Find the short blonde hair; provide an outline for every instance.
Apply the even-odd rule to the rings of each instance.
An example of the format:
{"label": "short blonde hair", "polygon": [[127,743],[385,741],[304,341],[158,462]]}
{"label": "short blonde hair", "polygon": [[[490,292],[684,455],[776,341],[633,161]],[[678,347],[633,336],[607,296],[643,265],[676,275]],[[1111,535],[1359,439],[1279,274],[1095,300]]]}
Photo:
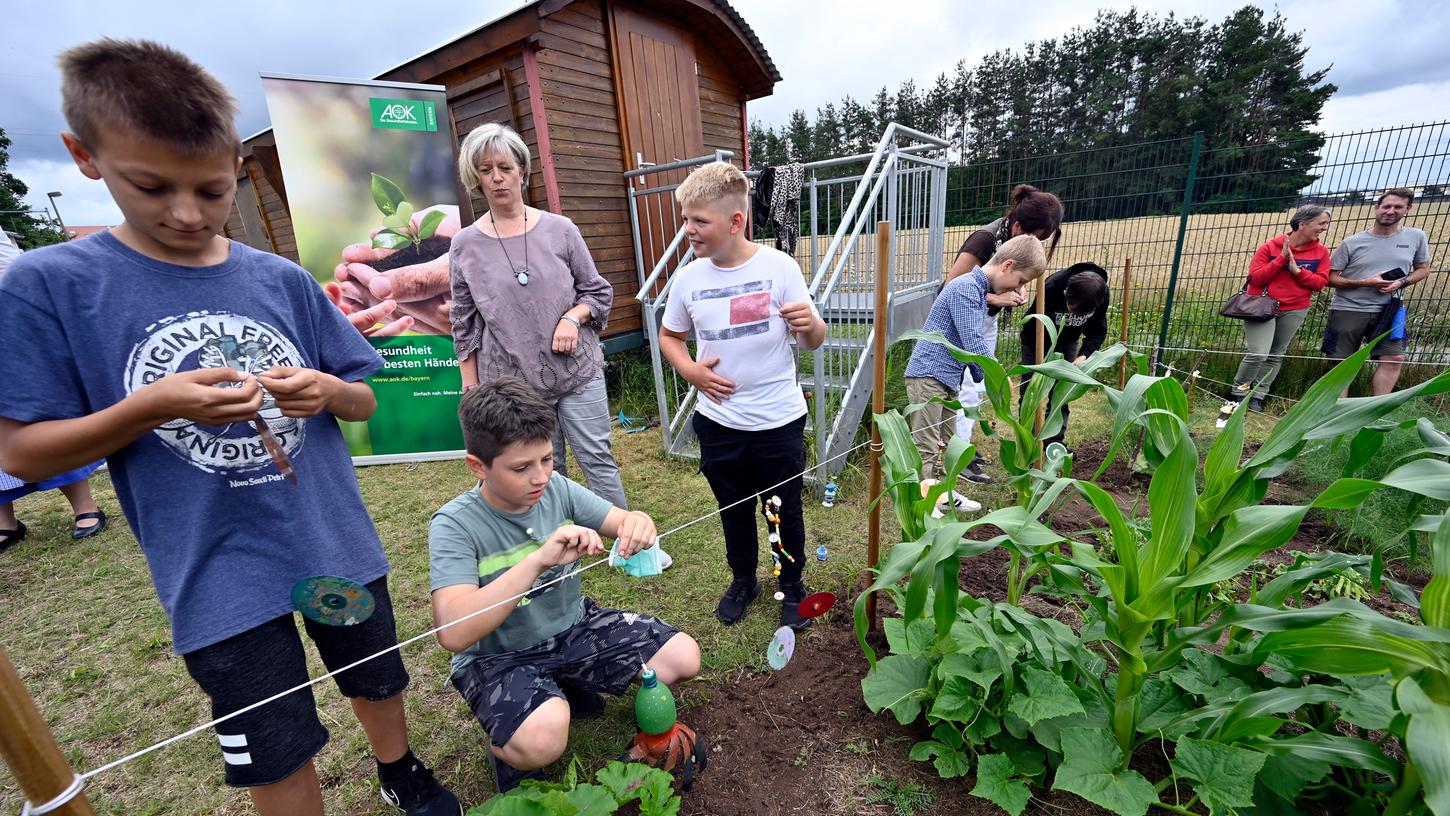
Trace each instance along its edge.
{"label": "short blonde hair", "polygon": [[721,203],[732,211],[738,210],[749,217],[749,183],[742,171],[730,163],[718,161],[703,165],[694,170],[675,191],[676,202],[681,206],[713,205]]}
{"label": "short blonde hair", "polygon": [[1010,239],[1000,245],[987,266],[996,266],[1007,260],[1014,261],[1016,269],[1024,274],[1027,280],[1034,280],[1046,272],[1047,256],[1041,241],[1032,235],[1024,234]]}
{"label": "short blonde hair", "polygon": [[482,181],[477,166],[486,154],[495,153],[511,158],[520,168],[524,186],[527,186],[531,170],[529,148],[519,134],[510,127],[500,123],[494,122],[481,125],[468,133],[459,148],[458,173],[466,191],[471,194],[478,193],[482,190]]}

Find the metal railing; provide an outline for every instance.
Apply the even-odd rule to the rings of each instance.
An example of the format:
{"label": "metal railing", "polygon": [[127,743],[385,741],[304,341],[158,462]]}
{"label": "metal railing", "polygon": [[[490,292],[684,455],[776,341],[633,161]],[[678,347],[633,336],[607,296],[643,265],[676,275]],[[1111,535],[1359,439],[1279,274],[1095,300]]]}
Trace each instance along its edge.
{"label": "metal railing", "polygon": [[[795,214],[801,231],[793,253],[828,329],[822,348],[798,355],[802,384],[810,397],[813,441],[818,461],[847,448],[859,427],[869,395],[869,346],[873,324],[872,306],[876,265],[874,233],[876,221],[893,224],[890,264],[891,339],[922,322],[943,272],[937,260],[943,256],[947,162],[923,154],[946,149],[946,141],[894,124],[887,128],[874,153],[834,158],[805,164],[801,199]],[[673,193],[682,179],[666,175],[732,156],[725,150],[713,155],[625,172],[640,288],[638,295],[651,356],[665,453],[693,457],[689,418],[696,400],[695,390],[664,362],[658,347],[660,322],[675,272],[694,258],[683,238],[682,224],[666,242],[659,226],[678,223]],[[836,458],[822,471],[835,474],[845,463]],[[762,243],[775,244],[771,237],[756,236]]]}

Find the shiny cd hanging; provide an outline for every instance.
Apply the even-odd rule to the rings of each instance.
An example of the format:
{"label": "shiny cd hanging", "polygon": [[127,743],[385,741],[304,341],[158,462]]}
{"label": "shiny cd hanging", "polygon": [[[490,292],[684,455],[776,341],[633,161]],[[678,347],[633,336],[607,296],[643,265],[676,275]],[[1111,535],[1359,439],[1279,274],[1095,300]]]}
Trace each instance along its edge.
{"label": "shiny cd hanging", "polygon": [[768,647],[767,660],[773,670],[781,670],[788,664],[793,655],[796,639],[794,630],[787,626],[782,626],[777,630]]}
{"label": "shiny cd hanging", "polygon": [[293,587],[291,595],[294,607],[306,617],[320,623],[338,626],[351,626],[365,621],[375,612],[375,601],[371,593],[365,586],[346,578],[335,576],[313,576],[300,581]]}
{"label": "shiny cd hanging", "polygon": [[830,592],[818,592],[804,598],[798,605],[798,614],[804,618],[814,618],[824,614],[834,606],[837,598]]}

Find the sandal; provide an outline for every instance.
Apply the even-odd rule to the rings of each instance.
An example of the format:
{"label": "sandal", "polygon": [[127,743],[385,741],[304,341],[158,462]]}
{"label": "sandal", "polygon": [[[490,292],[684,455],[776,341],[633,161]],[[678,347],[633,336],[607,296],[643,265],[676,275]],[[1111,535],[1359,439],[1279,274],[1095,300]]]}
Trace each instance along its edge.
{"label": "sandal", "polygon": [[13,545],[22,541],[27,535],[28,529],[24,523],[17,520],[17,528],[13,529],[0,530],[0,551],[4,551]]}
{"label": "sandal", "polygon": [[[72,531],[72,539],[78,540],[94,536],[103,531],[107,526],[107,518],[104,511],[98,511],[83,513],[75,515],[75,524]],[[90,526],[80,526],[82,520],[97,519],[97,524]]]}

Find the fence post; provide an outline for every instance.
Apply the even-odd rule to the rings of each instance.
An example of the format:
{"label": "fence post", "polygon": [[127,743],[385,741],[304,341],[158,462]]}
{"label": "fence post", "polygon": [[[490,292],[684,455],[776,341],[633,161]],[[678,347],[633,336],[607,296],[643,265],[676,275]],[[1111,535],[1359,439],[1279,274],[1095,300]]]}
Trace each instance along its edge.
{"label": "fence post", "polygon": [[[26,690],[16,669],[0,648],[0,755],[13,773],[22,795],[34,806],[44,805],[71,788],[75,776],[57,745],[53,736]],[[74,797],[54,811],[59,816],[93,816],[94,812],[84,794],[77,792]]]}
{"label": "fence post", "polygon": [[[1177,282],[1199,165],[1204,135],[1203,131],[1197,131],[1194,137],[1181,209],[1177,236],[1158,339],[1158,347],[1167,346],[1167,334],[1171,318]],[[1152,373],[1157,374],[1156,363]]]}
{"label": "fence post", "polygon": [[[877,221],[877,242],[873,331],[872,338],[873,372],[872,410],[873,414],[885,412],[885,364],[889,316],[889,286],[891,261],[890,248],[895,230],[891,221]],[[877,500],[882,488],[882,472],[880,462],[882,444],[879,429],[873,419],[871,426],[871,443],[869,451],[869,495],[872,501],[869,512],[867,567],[875,569],[880,559],[880,518],[881,502]],[[867,631],[876,631],[876,597],[868,592],[866,603]]]}

